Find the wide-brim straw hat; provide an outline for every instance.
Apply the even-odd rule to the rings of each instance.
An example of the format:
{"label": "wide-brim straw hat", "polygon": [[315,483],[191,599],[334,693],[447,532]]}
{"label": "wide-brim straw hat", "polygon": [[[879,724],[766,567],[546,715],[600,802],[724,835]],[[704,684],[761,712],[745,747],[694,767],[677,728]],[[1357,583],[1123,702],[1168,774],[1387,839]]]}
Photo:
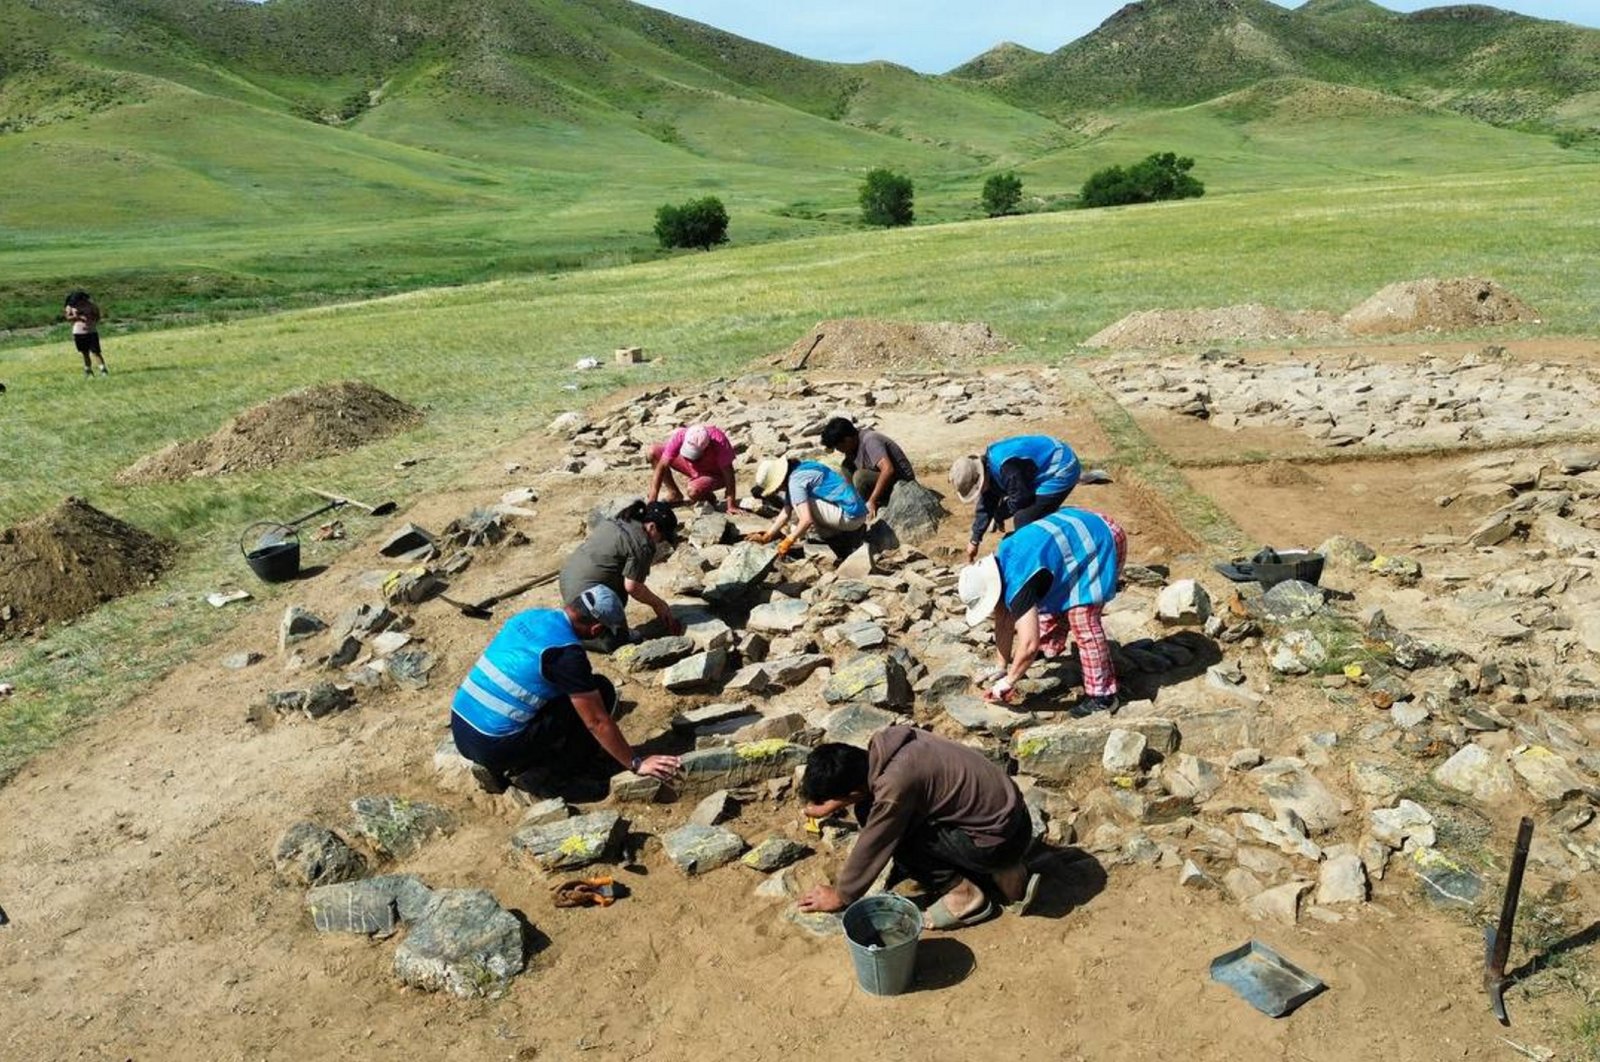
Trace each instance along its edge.
{"label": "wide-brim straw hat", "polygon": [[765,497],[777,494],[782,488],[787,474],[787,461],[783,459],[765,459],[758,463],[755,473],[755,485]]}
{"label": "wide-brim straw hat", "polygon": [[966,621],[970,627],[976,627],[991,616],[1001,597],[1002,591],[1002,580],[997,559],[993,554],[974,564],[964,567],[959,575],[958,592],[960,599],[967,609]]}
{"label": "wide-brim straw hat", "polygon": [[973,454],[956,459],[950,470],[950,481],[960,501],[964,504],[975,503],[983,490],[985,473],[984,461]]}

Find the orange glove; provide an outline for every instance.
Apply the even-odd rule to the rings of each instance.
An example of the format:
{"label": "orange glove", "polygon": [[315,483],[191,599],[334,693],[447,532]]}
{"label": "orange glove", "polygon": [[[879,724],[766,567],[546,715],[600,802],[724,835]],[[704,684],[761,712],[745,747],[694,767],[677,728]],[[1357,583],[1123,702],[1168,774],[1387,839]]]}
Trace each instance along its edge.
{"label": "orange glove", "polygon": [[766,544],[771,542],[775,532],[768,530],[762,531],[750,532],[744,536],[744,541],[760,544]]}
{"label": "orange glove", "polygon": [[796,539],[792,536],[784,538],[779,545],[777,551],[779,557],[786,556],[792,549],[796,543]]}

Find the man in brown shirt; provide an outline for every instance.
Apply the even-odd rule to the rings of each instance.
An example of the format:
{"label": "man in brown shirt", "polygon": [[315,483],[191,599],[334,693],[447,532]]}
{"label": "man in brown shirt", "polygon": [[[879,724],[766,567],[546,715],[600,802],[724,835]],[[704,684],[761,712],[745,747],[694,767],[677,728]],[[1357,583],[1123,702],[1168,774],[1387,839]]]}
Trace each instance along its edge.
{"label": "man in brown shirt", "polygon": [[890,726],[873,736],[866,751],[839,743],[821,744],[809,755],[801,788],[807,815],[822,819],[853,806],[863,827],[836,886],[816,886],[800,898],[799,905],[805,911],[839,911],[865,894],[891,857],[899,871],[942,895],[924,914],[927,928],[952,929],[981,922],[995,914],[994,894],[1016,913],[1024,913],[1037,888],[1038,875],[1030,876],[1022,860],[1032,838],[1031,820],[1019,790],[1002,769],[974,750],[907,726]]}

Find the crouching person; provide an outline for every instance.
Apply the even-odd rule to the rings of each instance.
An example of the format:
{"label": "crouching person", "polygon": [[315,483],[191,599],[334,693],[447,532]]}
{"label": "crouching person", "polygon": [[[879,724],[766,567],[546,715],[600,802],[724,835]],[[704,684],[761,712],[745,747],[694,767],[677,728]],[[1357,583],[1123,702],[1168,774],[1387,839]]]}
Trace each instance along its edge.
{"label": "crouching person", "polygon": [[896,876],[913,878],[940,898],[925,911],[924,925],[934,929],[952,929],[975,924],[996,915],[996,899],[1014,913],[1025,913],[1038,887],[1038,876],[1029,874],[1022,860],[1032,840],[1031,819],[1020,792],[1004,770],[974,750],[907,726],[890,726],[875,734],[866,750],[839,743],[820,744],[809,756],[801,786],[806,814],[821,819],[853,807],[862,829],[836,886],[816,886],[799,899],[800,909],[808,911],[839,911],[864,895],[887,863],[894,860]]}
{"label": "crouching person", "polygon": [[638,756],[614,721],[618,693],[609,679],[593,672],[581,642],[609,629],[614,634],[627,628],[622,600],[606,586],[593,586],[560,609],[531,609],[511,617],[491,642],[455,693],[450,724],[457,751],[474,764],[473,776],[487,793],[501,793],[510,785],[554,792],[581,778],[614,773],[617,766],[667,781],[679,768],[676,756]]}
{"label": "crouching person", "polygon": [[1102,621],[1104,606],[1113,598],[1126,554],[1126,535],[1122,528],[1106,515],[1077,509],[1064,509],[1018,529],[1000,543],[997,553],[961,570],[958,588],[971,627],[993,617],[999,668],[988,677],[993,682],[983,696],[991,702],[1013,704],[1021,699],[1016,687],[1041,651],[1053,657],[1066,649],[1060,619],[1065,615],[1065,624],[1077,646],[1085,695],[1070,711],[1074,717],[1084,717],[1098,711],[1116,712],[1120,706],[1117,679]]}
{"label": "crouching person", "polygon": [[782,506],[779,515],[767,530],[746,535],[746,541],[766,543],[778,538],[792,521],[794,527],[780,540],[779,555],[785,555],[813,529],[837,557],[846,557],[864,541],[863,529],[867,520],[867,506],[851,483],[834,470],[817,462],[782,459],[767,459],[758,463],[753,491],[755,497],[775,499]]}

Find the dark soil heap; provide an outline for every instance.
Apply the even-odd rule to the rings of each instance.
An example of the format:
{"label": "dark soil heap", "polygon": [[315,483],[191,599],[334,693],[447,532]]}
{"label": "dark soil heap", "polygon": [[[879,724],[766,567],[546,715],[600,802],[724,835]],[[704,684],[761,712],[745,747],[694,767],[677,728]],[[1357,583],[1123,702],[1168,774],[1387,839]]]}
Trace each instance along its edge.
{"label": "dark soil heap", "polygon": [[1538,313],[1517,296],[1491,280],[1472,277],[1444,279],[1429,278],[1390,285],[1348,312],[1341,322],[1351,335],[1382,335],[1429,331],[1445,332],[1517,322],[1539,322]]}
{"label": "dark soil heap", "polygon": [[275,467],[353,450],[368,442],[405,430],[421,421],[422,414],[413,406],[368,384],[355,380],[313,387],[281,396],[242,412],[209,437],[175,443],[137,461],[115,477],[123,484],[167,482]]}
{"label": "dark soil heap", "polygon": [[166,566],[172,551],[168,544],[71,496],[52,511],[0,532],[0,641],[32,631],[51,623],[77,617],[112,599],[150,584]]}
{"label": "dark soil heap", "polygon": [[804,357],[804,369],[923,369],[941,365],[957,365],[1007,351],[1014,345],[983,322],[950,322],[916,323],[864,318],[822,320],[787,350],[771,357],[770,363],[781,368],[796,368]]}

